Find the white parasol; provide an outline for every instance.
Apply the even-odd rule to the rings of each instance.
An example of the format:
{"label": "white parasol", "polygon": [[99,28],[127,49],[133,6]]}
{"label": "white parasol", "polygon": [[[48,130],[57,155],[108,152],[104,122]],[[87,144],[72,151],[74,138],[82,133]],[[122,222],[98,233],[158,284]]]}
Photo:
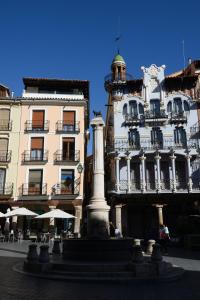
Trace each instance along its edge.
{"label": "white parasol", "polygon": [[55,209],[53,210],[43,214],[36,217],[35,219],[51,218],[56,218],[56,219],[58,218],[63,219],[76,218],[76,217],[59,209]]}
{"label": "white parasol", "polygon": [[33,217],[39,215],[34,212],[24,207],[20,207],[22,208],[18,208],[6,213],[4,216],[4,217],[9,218],[7,217],[18,216],[31,216]]}

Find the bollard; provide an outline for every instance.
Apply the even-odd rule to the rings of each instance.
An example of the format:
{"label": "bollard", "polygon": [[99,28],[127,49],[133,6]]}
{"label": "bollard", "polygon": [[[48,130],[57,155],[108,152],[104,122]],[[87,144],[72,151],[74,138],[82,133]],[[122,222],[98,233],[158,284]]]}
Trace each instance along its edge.
{"label": "bollard", "polygon": [[146,253],[150,255],[152,254],[153,250],[153,245],[156,243],[155,240],[148,240],[147,245]]}
{"label": "bollard", "polygon": [[139,239],[134,239],[134,246],[141,246],[141,240]]}
{"label": "bollard", "polygon": [[36,262],[38,260],[37,245],[35,244],[30,244],[29,246],[29,250],[27,256],[27,261],[30,262]]}
{"label": "bollard", "polygon": [[138,246],[134,246],[133,249],[133,262],[137,263],[141,263],[145,260],[144,259],[142,251],[141,246],[137,245]]}
{"label": "bollard", "polygon": [[48,245],[41,245],[40,247],[39,262],[42,263],[49,263],[50,260],[49,255],[49,251],[48,253],[49,247]]}
{"label": "bollard", "polygon": [[160,262],[162,261],[161,248],[159,244],[157,243],[153,245],[153,251],[151,257],[152,262]]}
{"label": "bollard", "polygon": [[58,240],[54,240],[53,249],[52,248],[52,253],[56,254],[60,254],[61,253],[60,248],[60,241]]}

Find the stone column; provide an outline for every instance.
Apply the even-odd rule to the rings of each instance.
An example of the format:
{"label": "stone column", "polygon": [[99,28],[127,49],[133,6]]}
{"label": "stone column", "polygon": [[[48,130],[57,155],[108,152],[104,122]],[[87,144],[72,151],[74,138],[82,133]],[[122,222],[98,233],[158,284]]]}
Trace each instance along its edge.
{"label": "stone column", "polygon": [[[54,218],[50,218],[49,222],[49,226],[54,227],[55,225],[55,219]],[[56,210],[56,206],[49,206],[50,211],[54,210],[55,208]]]}
{"label": "stone column", "polygon": [[172,151],[171,153],[170,160],[171,158],[172,170],[172,188],[173,192],[176,192],[176,177],[175,166],[175,162],[176,156],[174,155],[174,151]]}
{"label": "stone column", "polygon": [[115,225],[117,229],[118,228],[120,232],[121,237],[122,235],[122,221],[121,214],[122,204],[117,204],[119,205],[115,205],[115,223],[116,221]]}
{"label": "stone column", "polygon": [[74,232],[75,236],[80,237],[80,224],[82,216],[82,206],[80,205],[76,205],[74,206],[75,210],[75,217],[77,217],[73,220],[75,220],[74,227]]}
{"label": "stone column", "polygon": [[116,158],[115,156],[115,162],[116,176],[116,191],[119,192],[120,190],[120,181],[119,166],[119,162],[121,159],[121,158],[117,156]]}
{"label": "stone column", "polygon": [[[18,217],[17,216],[13,216],[12,219],[12,227],[14,231],[15,232],[16,232],[17,226],[17,221]],[[12,210],[14,210],[20,207],[15,206],[17,207],[12,207]]]}
{"label": "stone column", "polygon": [[160,161],[161,157],[159,156],[159,152],[157,152],[155,157],[157,170],[157,183],[156,190],[159,191],[160,191],[161,187],[160,176]]}
{"label": "stone column", "polygon": [[144,154],[143,152],[141,157],[139,157],[139,158],[141,162],[142,166],[142,185],[141,189],[143,193],[144,192],[146,191],[146,186],[145,171],[145,164],[146,156],[145,158]]}
{"label": "stone column", "polygon": [[131,178],[130,174],[131,176],[130,171],[130,163],[131,157],[127,155],[126,157],[127,165],[127,189],[129,193],[131,189]]}
{"label": "stone column", "polygon": [[104,239],[109,238],[109,212],[110,208],[106,203],[104,195],[105,191],[104,186],[104,147],[103,130],[105,125],[103,120],[101,114],[97,114],[95,118],[91,121],[91,125],[93,129],[93,195],[88,206],[87,205],[88,217],[87,232],[89,238],[98,239]]}
{"label": "stone column", "polygon": [[163,225],[163,205],[155,205],[157,209],[158,213],[158,217],[159,225]]}
{"label": "stone column", "polygon": [[192,157],[189,153],[191,151],[187,151],[186,160],[187,160],[187,164],[188,178],[188,189],[190,193],[192,190],[192,185],[191,172],[191,168],[190,161]]}

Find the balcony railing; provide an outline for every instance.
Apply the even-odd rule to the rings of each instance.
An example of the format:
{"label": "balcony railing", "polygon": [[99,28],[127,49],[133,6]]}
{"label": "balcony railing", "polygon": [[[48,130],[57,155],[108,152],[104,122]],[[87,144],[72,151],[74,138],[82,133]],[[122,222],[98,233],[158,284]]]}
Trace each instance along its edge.
{"label": "balcony railing", "polygon": [[54,153],[54,158],[55,162],[79,162],[80,158],[80,151],[78,150],[69,152],[65,152],[61,150],[57,150],[55,154]]}
{"label": "balcony railing", "polygon": [[137,124],[141,123],[142,119],[140,116],[141,115],[135,114],[126,114],[124,115],[125,123],[130,124]]}
{"label": "balcony railing", "polygon": [[196,136],[197,137],[198,136],[199,138],[200,134],[200,121],[199,121],[193,125],[190,129],[190,132],[191,136]]}
{"label": "balcony railing", "polygon": [[37,149],[39,150],[28,150],[24,151],[24,153],[22,155],[22,160],[24,163],[29,162],[47,162],[48,160],[48,151],[46,150],[41,150]]}
{"label": "balcony railing", "polygon": [[178,122],[187,122],[187,116],[185,112],[172,112],[169,114],[170,120],[171,123]]}
{"label": "balcony railing", "polygon": [[79,133],[80,131],[80,122],[75,122],[70,124],[70,120],[69,122],[65,121],[67,122],[61,121],[57,121],[56,126],[56,131],[59,133]]}
{"label": "balcony railing", "polygon": [[157,112],[152,110],[148,110],[150,111],[146,111],[144,116],[145,118],[145,120],[156,119],[167,119],[168,117],[164,110],[161,110]]}
{"label": "balcony railing", "polygon": [[0,196],[11,196],[13,192],[13,184],[11,183],[6,183],[3,185],[0,184]]}
{"label": "balcony railing", "polygon": [[109,143],[106,145],[106,149],[108,153],[117,151],[121,151],[121,152],[138,150],[143,149],[147,151],[150,150],[170,150],[171,148],[176,149],[188,149],[186,148],[193,149],[197,149],[199,146],[196,140],[189,140],[184,142],[186,143],[175,143],[173,139],[169,138],[170,139],[164,139],[160,141],[151,142],[151,140],[150,139],[146,139],[140,138],[140,142],[134,143],[133,141],[126,139],[120,138],[116,138],[113,142]]}
{"label": "balcony railing", "polygon": [[6,120],[0,120],[0,131],[11,131],[12,129],[12,121]]}
{"label": "balcony railing", "polygon": [[38,183],[24,183],[26,184],[22,184],[22,187],[21,192],[22,196],[42,196],[47,195],[47,185],[45,182],[44,184]]}
{"label": "balcony railing", "polygon": [[108,75],[104,77],[104,81],[106,82],[110,82],[123,81],[133,80],[133,76],[130,74],[126,73],[125,75],[119,76],[119,77],[116,81],[113,74],[114,73],[112,73],[108,74]]}
{"label": "balcony railing", "polygon": [[73,182],[73,181],[66,183],[58,183],[53,186],[52,190],[52,194],[55,195],[79,195],[80,185],[80,181],[81,180],[77,179]]}
{"label": "balcony railing", "polygon": [[7,163],[11,161],[11,157],[12,151],[11,150],[7,151],[6,150],[4,151],[5,150],[0,150],[0,162],[2,162]]}
{"label": "balcony railing", "polygon": [[47,120],[48,121],[44,121],[44,123],[40,122],[26,121],[25,124],[25,132],[45,132],[49,131],[49,121]]}

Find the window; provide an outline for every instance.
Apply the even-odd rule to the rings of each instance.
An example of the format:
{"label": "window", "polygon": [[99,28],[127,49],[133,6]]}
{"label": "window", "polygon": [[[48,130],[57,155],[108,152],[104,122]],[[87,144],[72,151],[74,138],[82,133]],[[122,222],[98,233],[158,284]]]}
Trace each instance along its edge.
{"label": "window", "polygon": [[170,100],[167,105],[167,112],[170,113],[172,112],[172,102]]}
{"label": "window", "polygon": [[188,102],[185,100],[184,101],[184,111],[189,112],[190,110]]}
{"label": "window", "polygon": [[150,113],[154,115],[155,116],[160,115],[160,101],[157,99],[153,99],[155,100],[150,100]]}
{"label": "window", "polygon": [[160,149],[164,148],[163,147],[163,136],[162,132],[159,127],[154,127],[153,129],[152,127],[151,136],[151,141],[152,145],[153,145],[159,148]]}
{"label": "window", "polygon": [[63,156],[63,160],[67,160],[74,161],[75,157],[75,139],[73,138],[63,138],[63,142],[62,140],[63,145],[62,145],[63,147],[62,152]]}
{"label": "window", "polygon": [[137,149],[140,147],[140,140],[139,131],[138,133],[137,129],[132,129],[134,130],[130,130],[129,133],[129,145],[134,148]]}
{"label": "window", "polygon": [[129,104],[129,111],[131,115],[136,116],[138,115],[137,106],[137,102],[135,101],[130,101]]}
{"label": "window", "polygon": [[174,140],[175,144],[185,148],[187,145],[187,141],[185,129],[182,127],[177,127],[174,131]]}
{"label": "window", "polygon": [[127,114],[127,104],[124,104],[123,109],[123,115],[126,116]]}
{"label": "window", "polygon": [[182,103],[182,102],[181,98],[175,98],[174,101],[174,112],[178,114],[183,112]]}
{"label": "window", "polygon": [[6,170],[4,169],[0,169],[0,194],[2,190],[2,193],[5,185],[5,180]]}
{"label": "window", "polygon": [[142,114],[143,116],[144,112],[144,108],[142,104],[140,102],[139,104],[139,114]]}
{"label": "window", "polygon": [[74,170],[61,170],[61,194],[73,194],[74,190]]}
{"label": "window", "polygon": [[63,111],[63,130],[66,131],[74,131],[75,127],[75,111]]}
{"label": "window", "polygon": [[0,138],[0,161],[5,161],[3,162],[7,161],[7,157],[8,153],[7,154],[8,150],[8,139]]}
{"label": "window", "polygon": [[10,114],[10,110],[8,109],[0,109],[0,130],[9,130],[9,124]]}
{"label": "window", "polygon": [[43,151],[44,139],[42,138],[37,138],[33,137],[35,138],[31,138],[31,159],[34,160],[43,160],[43,155],[44,149]]}
{"label": "window", "polygon": [[44,123],[45,111],[43,110],[34,110],[32,113],[32,129],[37,130],[43,130],[44,128]]}
{"label": "window", "polygon": [[43,174],[43,170],[29,170],[29,177],[28,190],[28,194],[34,195],[38,195],[42,193],[42,186]]}

